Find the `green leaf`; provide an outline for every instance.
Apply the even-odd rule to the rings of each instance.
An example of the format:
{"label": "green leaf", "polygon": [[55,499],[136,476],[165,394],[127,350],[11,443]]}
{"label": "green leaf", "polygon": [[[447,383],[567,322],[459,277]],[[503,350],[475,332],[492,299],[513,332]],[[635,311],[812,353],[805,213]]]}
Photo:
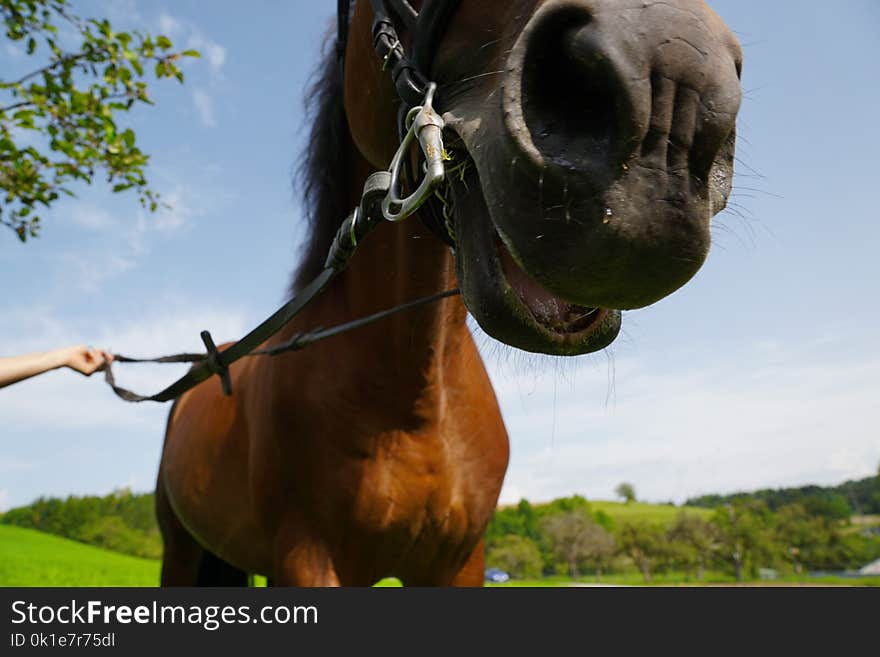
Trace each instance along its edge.
{"label": "green leaf", "polygon": [[[51,208],[60,197],[74,194],[74,182],[91,184],[96,176],[105,177],[117,193],[135,187],[140,202],[153,211],[157,208],[159,194],[151,188],[146,173],[150,155],[139,150],[134,129],[117,130],[113,112],[127,111],[139,103],[154,104],[144,75],[147,62],[154,63],[157,77],[184,80],[177,62],[182,57],[201,57],[195,49],[173,53],[171,39],[135,31],[116,33],[107,19],[87,19],[77,15],[72,0],[0,0],[0,15],[7,38],[20,43],[28,55],[41,55],[43,60],[33,67],[36,73],[19,82],[0,80],[0,93],[6,92],[5,105],[15,108],[0,114],[0,157],[3,163],[0,179],[0,223],[12,229],[22,241],[38,235],[39,221],[30,206]],[[12,127],[36,132],[33,144],[19,146],[9,133]],[[65,38],[59,42],[56,24],[65,26]]]}

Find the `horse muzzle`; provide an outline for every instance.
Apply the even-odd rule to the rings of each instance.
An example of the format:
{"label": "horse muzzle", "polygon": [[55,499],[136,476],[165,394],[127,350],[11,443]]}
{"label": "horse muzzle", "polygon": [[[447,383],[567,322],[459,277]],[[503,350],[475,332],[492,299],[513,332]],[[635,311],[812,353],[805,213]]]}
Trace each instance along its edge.
{"label": "horse muzzle", "polygon": [[731,188],[735,119],[740,104],[739,45],[726,27],[701,1],[681,0],[652,4],[599,0],[554,0],[541,4],[513,44],[496,96],[501,102],[456,108],[456,128],[476,166],[487,211],[503,249],[517,266],[553,295],[583,307],[634,309],[654,303],[687,283],[703,264],[710,247],[710,218],[724,207]]}

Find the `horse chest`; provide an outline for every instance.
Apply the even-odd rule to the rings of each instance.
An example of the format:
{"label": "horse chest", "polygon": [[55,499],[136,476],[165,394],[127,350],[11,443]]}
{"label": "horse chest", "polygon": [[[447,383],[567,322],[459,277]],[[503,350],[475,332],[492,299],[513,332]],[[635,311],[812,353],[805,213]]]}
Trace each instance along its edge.
{"label": "horse chest", "polygon": [[[338,473],[350,486],[337,486],[340,506],[347,507],[353,532],[359,536],[359,541],[377,541],[399,552],[411,549],[423,542],[468,542],[478,535],[494,504],[487,504],[480,493],[480,473],[471,468],[468,461],[462,462],[459,454],[450,452],[442,435],[418,435],[399,434],[385,437],[372,455],[341,469]],[[353,488],[349,483],[353,481],[358,482]]]}

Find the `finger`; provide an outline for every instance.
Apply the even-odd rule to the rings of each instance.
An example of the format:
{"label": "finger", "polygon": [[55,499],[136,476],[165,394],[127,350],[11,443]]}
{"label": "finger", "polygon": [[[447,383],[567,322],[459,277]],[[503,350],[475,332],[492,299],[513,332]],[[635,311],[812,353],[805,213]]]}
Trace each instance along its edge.
{"label": "finger", "polygon": [[104,371],[113,361],[113,356],[108,352],[102,349],[98,351],[98,358],[96,366],[96,371]]}

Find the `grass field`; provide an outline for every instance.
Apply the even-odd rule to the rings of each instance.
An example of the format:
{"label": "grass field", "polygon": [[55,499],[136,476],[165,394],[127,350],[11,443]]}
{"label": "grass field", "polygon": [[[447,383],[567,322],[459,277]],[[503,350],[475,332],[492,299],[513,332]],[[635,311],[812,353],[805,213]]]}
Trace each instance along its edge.
{"label": "grass field", "polygon": [[609,515],[616,523],[631,522],[645,522],[667,524],[672,524],[681,513],[707,518],[713,514],[712,510],[698,507],[662,505],[637,502],[628,503],[608,501],[596,501],[590,500],[590,507],[594,512],[601,511]]}
{"label": "grass field", "polygon": [[[132,557],[101,549],[41,532],[7,525],[0,525],[0,587],[70,587],[74,586],[93,587],[127,586],[138,587],[158,586],[160,566],[158,561]],[[381,587],[401,587],[400,581],[392,578],[376,583]],[[254,584],[259,587],[267,585],[265,577],[256,576]]]}
{"label": "grass field", "polygon": [[159,581],[160,562],[115,553],[33,530],[0,524],[0,586],[156,586]]}

